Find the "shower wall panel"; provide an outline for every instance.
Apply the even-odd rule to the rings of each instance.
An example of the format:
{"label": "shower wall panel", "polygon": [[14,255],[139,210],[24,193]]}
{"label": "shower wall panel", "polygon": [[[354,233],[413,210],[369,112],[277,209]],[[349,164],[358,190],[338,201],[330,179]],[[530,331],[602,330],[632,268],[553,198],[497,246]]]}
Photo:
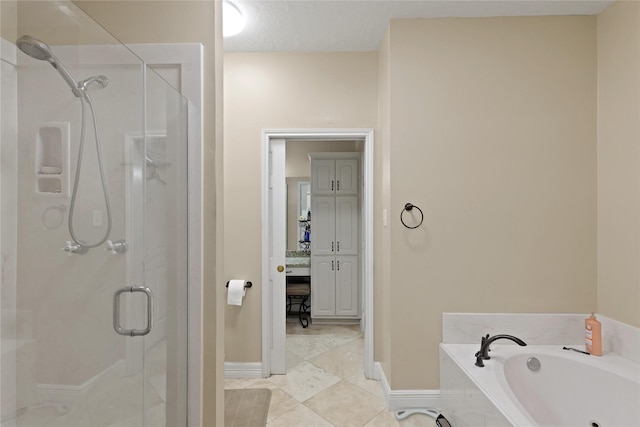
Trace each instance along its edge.
{"label": "shower wall panel", "polygon": [[[1,118],[0,175],[0,273],[0,300],[1,314],[0,318],[1,344],[0,370],[3,374],[0,389],[1,403],[0,418],[14,413],[17,401],[32,402],[35,394],[35,378],[26,370],[17,371],[17,360],[33,360],[34,344],[31,338],[31,311],[17,311],[17,282],[16,278],[17,246],[17,225],[18,219],[17,198],[17,76],[15,48],[2,38],[0,50],[2,57],[0,63],[1,86],[0,90],[1,98],[0,112]],[[23,382],[18,389],[18,377]]]}
{"label": "shower wall panel", "polygon": [[[64,386],[82,387],[98,375],[116,366],[124,358],[124,349],[119,336],[112,332],[111,317],[114,290],[125,285],[126,257],[120,254],[113,255],[98,247],[85,254],[69,256],[59,249],[70,239],[67,227],[69,198],[55,195],[37,193],[34,171],[36,134],[40,124],[50,122],[67,122],[71,124],[71,177],[75,175],[81,128],[81,104],[46,63],[29,65],[20,70],[18,81],[19,137],[19,179],[18,276],[21,282],[18,307],[32,310],[37,351],[35,372],[38,383],[54,389]],[[108,75],[110,80],[109,86],[103,90],[91,92],[98,120],[107,185],[110,193],[117,196],[111,198],[113,218],[112,241],[125,237],[125,171],[124,142],[126,133],[142,133],[143,126],[141,72],[140,66],[71,66],[70,71],[75,76]],[[100,183],[92,124],[89,116],[85,132],[86,140],[74,219],[76,233],[89,241],[96,241],[103,235],[106,224],[106,216]]]}

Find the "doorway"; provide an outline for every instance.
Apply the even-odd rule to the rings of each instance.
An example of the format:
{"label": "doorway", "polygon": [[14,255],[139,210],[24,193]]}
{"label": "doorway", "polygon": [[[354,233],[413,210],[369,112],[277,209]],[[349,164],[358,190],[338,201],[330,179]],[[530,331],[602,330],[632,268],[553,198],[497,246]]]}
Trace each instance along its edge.
{"label": "doorway", "polygon": [[361,270],[362,309],[361,323],[364,334],[364,373],[367,378],[373,378],[373,273],[372,258],[373,236],[373,131],[369,129],[337,130],[263,131],[262,149],[263,168],[262,191],[262,220],[264,225],[262,235],[262,281],[263,285],[262,306],[262,377],[285,373],[286,348],[285,275],[281,267],[285,265],[286,231],[286,189],[285,168],[286,164],[285,151],[286,144],[292,142],[303,143],[307,141],[327,142],[344,141],[357,141],[363,145],[362,170],[361,176],[363,180],[361,217],[362,221],[361,236],[362,249]]}

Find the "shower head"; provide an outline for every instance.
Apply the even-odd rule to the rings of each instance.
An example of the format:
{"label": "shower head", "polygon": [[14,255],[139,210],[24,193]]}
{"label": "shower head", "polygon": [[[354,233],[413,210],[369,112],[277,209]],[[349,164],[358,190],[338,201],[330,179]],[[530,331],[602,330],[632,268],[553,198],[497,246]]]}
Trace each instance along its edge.
{"label": "shower head", "polygon": [[24,35],[16,41],[17,47],[25,53],[30,56],[36,59],[41,60],[51,61],[53,59],[53,55],[49,46],[43,42],[28,35]]}
{"label": "shower head", "polygon": [[47,44],[39,40],[28,35],[22,35],[16,42],[17,47],[26,54],[36,59],[47,61],[58,71],[61,76],[70,87],[73,93],[77,97],[82,96],[82,92],[80,89],[78,84],[61,62],[57,59]]}

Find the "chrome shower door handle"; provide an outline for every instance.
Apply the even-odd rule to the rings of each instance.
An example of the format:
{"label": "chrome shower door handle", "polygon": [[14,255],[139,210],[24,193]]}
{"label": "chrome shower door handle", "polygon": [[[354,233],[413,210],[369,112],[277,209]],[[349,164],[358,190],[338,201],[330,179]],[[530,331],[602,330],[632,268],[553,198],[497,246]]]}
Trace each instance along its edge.
{"label": "chrome shower door handle", "polygon": [[[114,295],[113,308],[113,326],[116,333],[125,336],[143,336],[150,333],[153,323],[153,296],[151,291],[149,288],[142,286],[131,286],[129,287],[124,287],[117,290]],[[143,329],[124,329],[120,324],[120,295],[126,292],[134,293],[139,292],[144,293],[147,297],[146,327]]]}

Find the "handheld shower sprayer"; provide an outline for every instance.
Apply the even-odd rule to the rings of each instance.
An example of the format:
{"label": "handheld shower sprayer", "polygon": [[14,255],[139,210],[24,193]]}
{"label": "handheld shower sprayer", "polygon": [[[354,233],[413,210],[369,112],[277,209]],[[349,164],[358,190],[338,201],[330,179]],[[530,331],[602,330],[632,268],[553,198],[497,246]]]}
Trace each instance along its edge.
{"label": "handheld shower sprayer", "polygon": [[106,87],[109,82],[107,78],[102,75],[90,77],[81,81],[76,81],[60,60],[54,55],[50,47],[45,43],[35,38],[28,35],[23,35],[16,41],[16,45],[20,50],[34,59],[46,61],[56,70],[71,89],[72,93],[77,97],[82,97],[85,93],[87,87],[90,83],[97,82],[100,88]]}
{"label": "handheld shower sprayer", "polygon": [[[93,84],[102,89],[108,85],[109,81],[107,77],[103,75],[93,76],[77,82],[62,63],[53,53],[50,47],[45,43],[28,35],[23,35],[16,41],[16,45],[20,50],[34,59],[46,61],[55,69],[69,86],[74,96],[80,98],[82,109],[81,127],[75,178],[70,204],[68,220],[68,227],[73,243],[68,242],[64,250],[70,253],[85,254],[88,249],[97,247],[107,241],[111,232],[112,224],[112,218],[109,197],[104,174],[104,169],[102,161],[99,135],[95,112],[92,101],[87,91],[88,87]],[[103,237],[95,243],[89,243],[76,236],[73,224],[77,192],[80,181],[85,135],[86,110],[85,103],[90,107],[92,117],[98,164],[107,217],[107,228]]]}

